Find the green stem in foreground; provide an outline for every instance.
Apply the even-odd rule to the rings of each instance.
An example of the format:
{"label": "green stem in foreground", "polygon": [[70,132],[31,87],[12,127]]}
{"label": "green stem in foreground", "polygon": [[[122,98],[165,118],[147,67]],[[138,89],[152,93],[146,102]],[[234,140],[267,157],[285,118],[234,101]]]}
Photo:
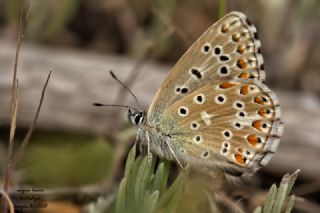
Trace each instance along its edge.
{"label": "green stem in foreground", "polygon": [[217,19],[219,19],[223,17],[225,15],[226,11],[226,0],[218,0],[217,3]]}

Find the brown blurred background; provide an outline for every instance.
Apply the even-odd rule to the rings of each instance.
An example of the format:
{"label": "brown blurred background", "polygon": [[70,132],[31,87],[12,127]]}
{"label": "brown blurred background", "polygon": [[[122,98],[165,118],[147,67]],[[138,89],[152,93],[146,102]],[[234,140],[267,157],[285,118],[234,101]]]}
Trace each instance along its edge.
{"label": "brown blurred background", "polygon": [[[23,137],[33,118],[47,73],[53,71],[34,135],[14,175],[13,187],[22,184],[44,187],[49,195],[59,196],[64,189],[71,195],[62,202],[51,203],[58,206],[60,212],[78,212],[82,203],[69,202],[79,195],[75,191],[80,188],[106,182],[106,189],[116,187],[121,177],[123,162],[135,133],[133,128],[126,126],[125,120],[126,112],[112,109],[98,109],[91,106],[92,102],[121,103],[133,104],[132,98],[121,91],[118,84],[109,77],[108,71],[113,70],[120,79],[126,80],[143,105],[147,109],[159,85],[176,61],[200,35],[222,15],[234,10],[244,12],[256,26],[258,30],[264,56],[267,79],[266,83],[278,94],[282,108],[285,126],[284,135],[278,151],[268,166],[262,169],[255,177],[262,193],[272,182],[279,181],[285,173],[301,169],[298,183],[294,190],[295,194],[308,200],[295,203],[298,211],[309,209],[312,212],[320,212],[320,44],[320,1],[314,0],[301,1],[287,0],[254,1],[244,0],[239,1],[195,0],[134,0],[63,0],[45,1],[29,0],[24,8],[28,20],[24,35],[19,64],[19,109],[16,141]],[[22,0],[1,0],[0,5],[0,165],[4,169],[10,122],[10,110],[12,75],[19,20],[22,6]],[[247,208],[258,205],[259,199],[251,199]],[[93,190],[93,198],[97,193]]]}

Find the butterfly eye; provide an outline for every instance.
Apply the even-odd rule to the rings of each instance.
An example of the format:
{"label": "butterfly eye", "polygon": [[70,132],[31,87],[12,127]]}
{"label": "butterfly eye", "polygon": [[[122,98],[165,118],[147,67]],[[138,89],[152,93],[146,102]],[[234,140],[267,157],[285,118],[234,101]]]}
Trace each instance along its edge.
{"label": "butterfly eye", "polygon": [[134,120],[135,124],[140,124],[142,122],[143,118],[142,113],[138,113],[140,114],[135,115]]}

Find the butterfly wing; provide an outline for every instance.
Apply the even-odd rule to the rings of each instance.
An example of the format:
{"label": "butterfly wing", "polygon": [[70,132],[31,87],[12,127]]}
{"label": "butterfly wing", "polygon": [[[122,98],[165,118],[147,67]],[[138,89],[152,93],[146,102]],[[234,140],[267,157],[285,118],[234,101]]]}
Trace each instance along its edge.
{"label": "butterfly wing", "polygon": [[[160,128],[164,132],[170,132],[171,136],[171,144],[176,153],[183,160],[193,164],[200,162],[203,164],[218,166],[228,171],[228,169],[233,169],[241,173],[252,174],[263,165],[266,165],[277,148],[282,130],[282,124],[280,120],[280,108],[276,96],[264,85],[260,81],[254,80],[248,81],[228,81],[206,85],[190,93],[167,108],[164,112]],[[175,123],[171,126],[167,123]]]}
{"label": "butterfly wing", "polygon": [[196,89],[210,82],[215,81],[228,80],[255,79],[261,81],[265,79],[263,60],[261,53],[260,42],[258,39],[256,29],[247,18],[244,14],[237,12],[232,12],[222,18],[208,29],[190,48],[181,58],[173,68],[162,84],[155,97],[149,109],[148,116],[148,121],[152,123],[156,123],[160,122],[162,113],[168,106],[194,91]]}
{"label": "butterfly wing", "polygon": [[262,83],[265,78],[263,59],[261,53],[261,45],[257,35],[257,31],[244,14],[237,12],[232,12],[225,16],[209,28],[191,47],[181,58],[161,85],[149,109],[147,117],[149,125],[157,127],[159,131],[170,136],[170,144],[180,160],[193,164],[213,166],[218,166],[227,171],[231,169],[241,173],[252,174],[263,165],[267,164],[279,143],[279,138],[282,132],[282,124],[280,120],[280,109],[276,96]]}

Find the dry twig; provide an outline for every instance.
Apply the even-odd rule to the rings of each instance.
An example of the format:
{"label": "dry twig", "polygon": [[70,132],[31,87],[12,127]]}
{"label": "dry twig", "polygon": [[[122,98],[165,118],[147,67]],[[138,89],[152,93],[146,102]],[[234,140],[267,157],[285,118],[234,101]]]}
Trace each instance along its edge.
{"label": "dry twig", "polygon": [[31,137],[34,129],[37,122],[38,118],[43,102],[45,95],[46,90],[52,71],[50,71],[45,82],[44,86],[42,90],[41,96],[34,119],[31,125],[28,130],[28,131],[21,144],[15,156],[14,160],[12,164],[12,170],[14,169],[17,163],[21,157],[26,148]]}
{"label": "dry twig", "polygon": [[10,198],[6,192],[1,189],[0,188],[0,193],[2,196],[7,202],[8,205],[9,203],[9,207],[10,213],[14,213],[14,206]]}

